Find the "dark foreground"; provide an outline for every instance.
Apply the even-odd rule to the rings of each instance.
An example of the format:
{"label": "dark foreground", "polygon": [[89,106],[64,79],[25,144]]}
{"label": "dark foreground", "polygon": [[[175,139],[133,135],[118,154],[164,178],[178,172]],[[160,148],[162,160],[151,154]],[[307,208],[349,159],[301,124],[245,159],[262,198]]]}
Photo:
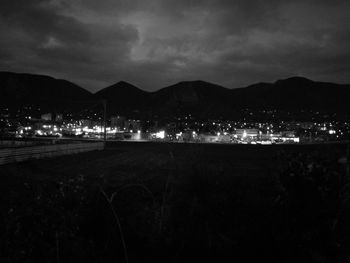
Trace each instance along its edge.
{"label": "dark foreground", "polygon": [[252,260],[274,262],[350,262],[350,210],[347,171],[347,145],[290,145],[272,146],[176,144],[154,143],[110,143],[106,150],[56,158],[0,166],[0,262],[205,262],[222,262],[225,257],[240,262]]}

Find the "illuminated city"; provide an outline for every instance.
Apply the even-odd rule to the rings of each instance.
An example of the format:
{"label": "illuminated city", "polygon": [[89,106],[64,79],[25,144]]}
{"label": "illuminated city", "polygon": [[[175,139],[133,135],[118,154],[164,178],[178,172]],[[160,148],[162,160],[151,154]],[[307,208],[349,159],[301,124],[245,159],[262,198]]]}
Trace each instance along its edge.
{"label": "illuminated city", "polygon": [[281,1],[242,0],[0,0],[0,263],[204,263],[208,262],[329,263],[350,263],[350,0],[306,0]]}
{"label": "illuminated city", "polygon": [[[263,122],[244,120],[239,121],[219,120],[197,120],[190,114],[184,117],[168,121],[141,120],[129,119],[124,116],[111,116],[104,127],[103,117],[96,114],[80,119],[72,114],[59,114],[47,113],[39,115],[26,114],[13,116],[9,113],[7,108],[2,108],[1,113],[1,136],[11,138],[34,138],[55,137],[59,139],[72,139],[103,140],[105,132],[107,140],[151,141],[205,143],[248,144],[259,144],[263,145],[272,144],[297,143],[317,143],[348,140],[350,136],[350,123],[339,121],[321,121],[317,122],[309,121],[297,121]],[[270,114],[278,114],[273,110]]]}

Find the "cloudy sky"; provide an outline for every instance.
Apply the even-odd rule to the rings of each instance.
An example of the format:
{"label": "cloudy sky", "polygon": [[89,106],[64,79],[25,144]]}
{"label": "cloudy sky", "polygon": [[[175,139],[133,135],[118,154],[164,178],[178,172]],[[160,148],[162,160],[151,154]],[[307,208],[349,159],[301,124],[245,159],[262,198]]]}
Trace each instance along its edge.
{"label": "cloudy sky", "polygon": [[271,82],[278,79],[298,75],[317,80],[350,83],[350,0],[295,0],[291,1],[273,0],[99,0],[0,0],[0,70],[44,74],[69,80],[91,91],[95,91],[121,80],[130,82],[146,90],[154,90],[184,80],[195,80],[200,79],[216,83],[232,89],[263,81]]}

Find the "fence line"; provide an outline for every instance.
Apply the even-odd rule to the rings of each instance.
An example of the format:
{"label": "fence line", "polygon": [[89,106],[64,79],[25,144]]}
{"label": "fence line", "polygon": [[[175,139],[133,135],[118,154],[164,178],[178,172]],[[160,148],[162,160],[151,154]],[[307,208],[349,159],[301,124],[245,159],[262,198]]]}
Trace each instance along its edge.
{"label": "fence line", "polygon": [[31,141],[19,140],[2,140],[1,138],[0,142],[0,146],[4,148],[17,147],[29,146],[44,145],[48,145],[53,144],[52,141],[53,140],[35,140]]}
{"label": "fence line", "polygon": [[0,165],[9,163],[18,162],[34,159],[39,159],[57,156],[91,151],[98,150],[104,150],[104,142],[94,142],[92,143],[80,143],[68,144],[54,145],[32,146],[22,147],[18,148],[14,148],[0,149]]}

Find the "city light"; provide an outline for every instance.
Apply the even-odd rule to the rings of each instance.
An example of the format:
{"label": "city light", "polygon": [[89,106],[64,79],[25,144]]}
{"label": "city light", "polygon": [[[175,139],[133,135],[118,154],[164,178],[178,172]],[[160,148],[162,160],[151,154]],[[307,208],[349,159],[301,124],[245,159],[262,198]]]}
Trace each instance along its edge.
{"label": "city light", "polygon": [[165,131],[160,131],[156,133],[156,138],[163,139],[165,138]]}
{"label": "city light", "polygon": [[[28,113],[23,115],[22,119],[16,118],[11,119],[7,111],[3,111],[0,120],[3,124],[4,129],[13,129],[15,136],[22,138],[39,136],[42,137],[62,136],[63,138],[72,137],[77,137],[87,139],[100,139],[105,131],[108,140],[141,140],[141,132],[143,130],[142,139],[146,141],[158,140],[175,142],[188,142],[199,143],[203,142],[218,143],[226,143],[235,144],[239,143],[248,144],[281,144],[310,142],[315,143],[345,140],[350,138],[350,122],[322,120],[302,121],[281,121],[277,122],[264,120],[251,121],[246,118],[239,120],[212,119],[204,120],[197,119],[193,116],[185,118],[184,116],[168,121],[160,121],[129,119],[126,117],[112,117],[106,120],[106,127],[101,125],[102,122],[92,115],[83,117],[81,119],[73,114],[65,114],[63,118],[57,121],[54,113],[46,113],[41,115],[48,119],[37,119],[33,117],[29,120]],[[275,114],[276,111],[270,111]]]}

